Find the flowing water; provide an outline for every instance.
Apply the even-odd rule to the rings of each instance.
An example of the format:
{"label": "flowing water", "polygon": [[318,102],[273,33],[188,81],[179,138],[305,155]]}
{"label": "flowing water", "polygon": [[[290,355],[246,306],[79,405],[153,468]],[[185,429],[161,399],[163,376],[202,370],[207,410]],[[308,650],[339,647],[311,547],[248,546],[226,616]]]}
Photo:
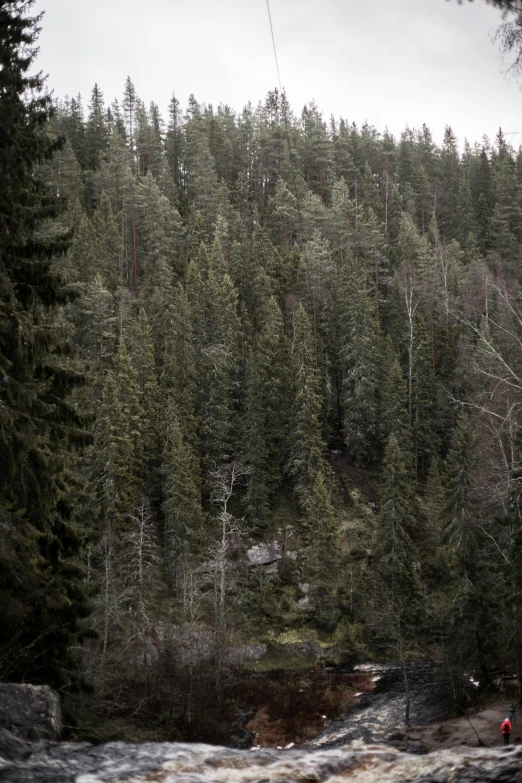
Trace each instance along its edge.
{"label": "flowing water", "polygon": [[244,751],[200,744],[152,743],[133,745],[114,743],[95,747],[81,743],[34,743],[18,750],[12,748],[8,758],[3,754],[0,735],[0,780],[4,783],[340,783],[348,781],[354,783],[522,783],[522,747],[477,749],[461,748],[417,756],[382,748],[295,750],[264,750]]}
{"label": "flowing water", "polygon": [[[360,695],[358,705],[352,708],[342,720],[334,721],[312,740],[307,743],[308,748],[332,748],[348,744],[356,740],[361,740],[366,743],[387,743],[391,735],[405,728],[405,692],[403,674],[400,666],[392,664],[362,664],[352,670],[371,674],[375,683],[373,691]],[[410,725],[426,725],[442,719],[454,708],[454,698],[452,689],[447,678],[442,677],[439,667],[433,662],[408,663],[406,669],[410,695]]]}

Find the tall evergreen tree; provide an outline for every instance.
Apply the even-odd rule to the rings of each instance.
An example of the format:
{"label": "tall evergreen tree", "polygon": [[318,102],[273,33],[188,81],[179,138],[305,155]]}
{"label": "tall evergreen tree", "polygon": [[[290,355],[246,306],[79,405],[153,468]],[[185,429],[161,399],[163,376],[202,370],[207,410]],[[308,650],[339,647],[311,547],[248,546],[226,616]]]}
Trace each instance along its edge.
{"label": "tall evergreen tree", "polygon": [[313,604],[316,622],[325,629],[331,631],[335,626],[340,615],[338,594],[340,574],[339,533],[335,510],[333,506],[328,485],[324,472],[317,472],[315,483],[306,502],[306,509],[304,523],[308,544],[304,553],[304,574],[309,586],[309,596]]}
{"label": "tall evergreen tree", "polygon": [[477,529],[474,523],[474,470],[476,465],[475,438],[472,426],[468,416],[463,413],[459,417],[445,465],[445,477],[444,481],[446,497],[444,511],[444,532],[446,540],[451,546],[457,556],[462,572],[470,577],[473,573],[477,542]]}
{"label": "tall evergreen tree", "polygon": [[380,498],[380,507],[376,548],[377,561],[386,586],[390,593],[392,601],[399,601],[410,606],[413,613],[419,598],[420,588],[416,569],[417,555],[414,541],[418,533],[418,510],[410,473],[396,434],[392,433],[388,439],[384,460]]}
{"label": "tall evergreen tree", "polygon": [[346,314],[343,320],[345,329],[341,354],[343,381],[343,415],[344,437],[350,455],[357,465],[376,460],[379,452],[380,438],[379,418],[380,414],[379,388],[382,369],[382,349],[374,299],[369,299],[366,274],[359,264],[354,263],[346,275],[346,281],[343,296]]}
{"label": "tall evergreen tree", "polygon": [[247,495],[250,512],[256,529],[266,525],[268,511],[275,492],[280,485],[286,457],[287,430],[289,415],[288,399],[290,346],[283,329],[283,319],[275,298],[271,297],[265,307],[263,328],[254,340],[247,368],[245,398],[245,461],[252,469],[248,482],[248,491]]}
{"label": "tall evergreen tree", "polygon": [[288,469],[294,480],[295,490],[301,505],[304,508],[316,482],[317,474],[327,470],[325,455],[326,445],[322,437],[321,424],[322,401],[320,391],[318,372],[315,363],[313,348],[313,334],[311,322],[303,306],[299,305],[295,314],[293,356],[293,366],[295,397],[293,408],[290,438],[290,455]]}
{"label": "tall evergreen tree", "polygon": [[0,434],[0,619],[0,667],[5,678],[17,678],[61,686],[70,680],[72,668],[70,649],[80,636],[78,621],[86,612],[81,573],[71,559],[81,548],[82,532],[73,524],[67,497],[65,462],[69,451],[82,439],[80,418],[71,405],[67,395],[77,380],[57,354],[65,348],[54,325],[57,312],[68,298],[67,290],[53,269],[52,258],[67,248],[67,234],[39,239],[37,231],[39,223],[56,215],[60,202],[50,197],[45,184],[34,173],[36,165],[46,160],[64,143],[50,139],[45,126],[51,111],[51,99],[43,94],[43,77],[30,74],[37,51],[35,45],[41,17],[29,16],[33,2],[11,1],[0,4],[0,177],[2,184],[0,199]]}
{"label": "tall evergreen tree", "polygon": [[165,528],[165,544],[166,558],[171,578],[175,584],[179,577],[181,567],[193,558],[202,555],[209,543],[209,533],[204,524],[205,520],[201,505],[201,493],[199,475],[194,472],[194,462],[190,444],[183,438],[176,405],[171,394],[168,400],[164,416],[164,446],[161,470],[163,478],[163,502],[162,506]]}

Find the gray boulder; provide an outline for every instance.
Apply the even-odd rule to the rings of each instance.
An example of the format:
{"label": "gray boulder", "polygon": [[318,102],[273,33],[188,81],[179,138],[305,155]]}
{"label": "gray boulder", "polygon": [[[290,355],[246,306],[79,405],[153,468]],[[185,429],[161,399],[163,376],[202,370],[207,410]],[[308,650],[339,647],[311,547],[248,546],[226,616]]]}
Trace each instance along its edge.
{"label": "gray boulder", "polygon": [[247,550],[248,566],[267,566],[278,562],[282,557],[280,550],[280,544],[276,541],[272,541],[272,542],[256,545]]}
{"label": "gray boulder", "polygon": [[16,737],[27,740],[57,740],[62,732],[62,720],[61,705],[59,695],[49,686],[38,686],[27,684],[16,684],[0,683],[0,729],[6,730]]}

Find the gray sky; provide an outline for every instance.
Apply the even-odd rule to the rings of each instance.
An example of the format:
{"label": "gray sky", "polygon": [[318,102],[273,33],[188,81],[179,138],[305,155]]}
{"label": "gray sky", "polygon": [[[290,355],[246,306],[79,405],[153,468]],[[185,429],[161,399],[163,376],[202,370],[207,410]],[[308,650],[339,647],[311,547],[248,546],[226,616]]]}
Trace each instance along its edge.
{"label": "gray sky", "polygon": [[[501,20],[500,13],[479,0],[473,3],[441,0],[270,0],[282,82],[296,114],[313,98],[327,119],[332,113],[359,124],[365,120],[381,131],[387,126],[397,136],[405,126],[420,127],[425,121],[439,142],[446,124],[450,124],[460,140],[478,141],[485,132],[493,139],[500,125],[517,147],[522,141],[522,95],[518,83],[504,75],[498,48],[490,39]],[[250,99],[254,105],[278,84],[265,0],[36,0],[35,10],[45,10],[38,65],[49,77],[48,83],[57,96],[82,94],[86,105],[94,82],[98,82],[108,103],[121,96],[126,75],[130,75],[142,100],[156,102],[165,114],[173,90],[184,108],[192,91],[200,102],[229,105],[238,112]]]}

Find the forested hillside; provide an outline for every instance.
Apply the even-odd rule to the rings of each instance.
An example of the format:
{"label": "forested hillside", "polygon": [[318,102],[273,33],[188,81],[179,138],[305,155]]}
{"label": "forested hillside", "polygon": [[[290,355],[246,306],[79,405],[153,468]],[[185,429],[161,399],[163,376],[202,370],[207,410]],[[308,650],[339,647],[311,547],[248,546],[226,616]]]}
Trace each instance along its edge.
{"label": "forested hillside", "polygon": [[[120,104],[107,105],[97,84],[84,110],[80,97],[59,101],[39,138],[46,146],[33,162],[47,208],[30,218],[34,254],[53,259],[48,284],[33,289],[28,271],[16,261],[18,298],[38,356],[30,348],[32,416],[1,420],[9,458],[4,457],[2,563],[11,576],[3,581],[1,676],[61,684],[71,679],[70,646],[80,674],[103,703],[125,705],[138,682],[147,697],[175,701],[173,684],[184,678],[183,717],[189,723],[203,688],[219,703],[226,697],[229,646],[299,636],[341,645],[351,657],[431,654],[447,663],[448,672],[481,669],[485,680],[500,662],[522,669],[522,558],[520,405],[522,401],[522,155],[503,135],[460,146],[449,125],[439,148],[427,128],[404,131],[399,140],[370,126],[325,118],[313,103],[296,115],[278,90],[241,111],[201,104],[192,96],[185,111],[173,96],[166,121],[155,104],[145,107],[128,78]],[[266,568],[247,555],[258,544],[270,544],[278,554]],[[54,459],[62,462],[48,509],[45,504],[47,476],[56,474]],[[13,441],[9,428],[23,432],[23,421],[40,422]],[[14,377],[17,356],[6,353],[6,372]],[[20,345],[3,325],[2,345]],[[17,464],[17,455],[32,454],[30,466]]]}

